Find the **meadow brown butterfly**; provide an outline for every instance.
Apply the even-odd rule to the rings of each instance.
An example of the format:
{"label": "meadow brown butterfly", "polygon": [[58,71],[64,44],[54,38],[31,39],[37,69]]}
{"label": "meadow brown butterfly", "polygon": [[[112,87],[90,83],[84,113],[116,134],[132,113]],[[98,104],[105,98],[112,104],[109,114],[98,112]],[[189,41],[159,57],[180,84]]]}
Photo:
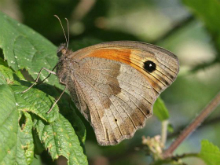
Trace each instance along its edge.
{"label": "meadow brown butterfly", "polygon": [[50,72],[57,75],[61,83],[64,84],[69,91],[72,99],[77,107],[83,115],[90,123],[94,129],[98,143],[101,145],[116,145],[124,139],[131,138],[137,130],[145,125],[145,120],[151,116],[153,105],[159,94],[169,86],[176,79],[179,69],[179,65],[177,57],[172,53],[160,47],[145,43],[130,41],[118,41],[98,44],[93,46],[87,47],[74,52],[68,49],[68,38],[67,41],[67,45],[63,44],[58,49],[57,54],[59,58],[59,62],[56,66],[56,72]]}
{"label": "meadow brown butterfly", "polygon": [[143,127],[147,118],[151,116],[153,104],[161,92],[165,89],[175,80],[179,70],[179,66],[178,61],[175,55],[168,51],[159,47],[145,43],[129,41],[119,41],[113,42],[99,44],[82,49],[75,52],[70,51],[63,45],[59,48],[57,54],[59,58],[56,74],[62,83],[65,84],[71,95],[74,102],[83,115],[91,124],[94,129],[98,143],[102,145],[115,145],[124,139],[131,138],[134,134],[136,130]]}

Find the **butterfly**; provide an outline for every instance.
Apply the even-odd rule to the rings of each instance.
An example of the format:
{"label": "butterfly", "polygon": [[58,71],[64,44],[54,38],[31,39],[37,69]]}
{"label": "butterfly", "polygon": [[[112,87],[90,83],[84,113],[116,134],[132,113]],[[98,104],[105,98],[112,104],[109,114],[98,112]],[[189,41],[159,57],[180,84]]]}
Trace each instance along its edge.
{"label": "butterfly", "polygon": [[84,48],[74,52],[68,49],[65,44],[60,46],[57,52],[59,59],[57,66],[56,73],[61,83],[64,84],[69,91],[72,99],[77,107],[86,119],[89,121],[95,132],[97,140],[100,145],[116,145],[124,139],[131,138],[137,130],[145,125],[145,120],[151,116],[153,105],[159,94],[169,86],[176,79],[179,69],[179,65],[177,57],[172,53],[160,47],[145,43],[130,41],[115,41],[113,42],[103,43]]}

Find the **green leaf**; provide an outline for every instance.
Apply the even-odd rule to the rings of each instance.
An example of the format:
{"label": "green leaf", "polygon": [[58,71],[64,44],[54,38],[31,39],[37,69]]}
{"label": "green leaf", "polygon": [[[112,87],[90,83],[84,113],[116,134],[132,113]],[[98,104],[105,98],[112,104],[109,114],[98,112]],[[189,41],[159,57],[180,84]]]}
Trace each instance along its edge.
{"label": "green leaf", "polygon": [[[25,152],[22,148],[22,145],[19,138],[17,138],[16,151],[16,164],[17,164],[20,165],[28,165],[27,160],[26,162]],[[15,164],[14,162],[11,162],[11,164]]]}
{"label": "green leaf", "polygon": [[0,64],[0,84],[20,84],[20,82],[18,81],[24,80],[23,76],[20,71],[17,71],[16,73],[11,69],[5,66]]}
{"label": "green leaf", "polygon": [[59,114],[58,111],[58,106],[56,105],[50,113],[47,113],[53,104],[54,100],[55,99],[50,96],[49,96],[45,93],[37,89],[33,88],[32,88],[28,91],[24,93],[21,92],[28,88],[25,86],[18,85],[14,86],[11,86],[15,94],[15,96],[17,103],[18,107],[17,105],[18,110],[26,112],[30,112],[36,115],[47,122],[52,122],[56,119],[57,119]]}
{"label": "green leaf", "polygon": [[45,123],[45,122],[41,120],[37,120],[35,127],[39,135],[40,140],[44,143],[45,149],[46,147],[48,151],[53,159],[57,159],[59,156],[63,156],[67,158],[68,160],[68,164],[73,165],[71,164],[81,165],[88,164],[87,161],[86,157],[84,154],[78,138],[73,128],[69,122],[61,115],[60,114],[59,119],[49,125]]}
{"label": "green leaf", "polygon": [[220,163],[220,151],[218,147],[214,145],[210,142],[207,140],[202,140],[201,145],[201,150],[199,155],[201,159],[202,158],[205,161],[207,165],[219,165]]}
{"label": "green leaf", "polygon": [[169,117],[169,113],[162,99],[159,97],[156,101],[154,105],[153,111],[155,116],[161,121],[167,120]]}
{"label": "green leaf", "polygon": [[[25,154],[25,159],[26,157],[27,164],[31,164],[32,161],[34,156],[34,145],[33,140],[32,129],[33,125],[31,115],[29,113],[25,112],[24,112],[21,114],[25,116],[24,122],[21,126],[21,130],[19,126],[19,134],[18,134],[20,142],[22,149]],[[21,121],[21,118],[20,119]]]}
{"label": "green leaf", "polygon": [[11,89],[8,85],[4,84],[5,85],[0,85],[0,95],[3,96],[0,100],[0,140],[0,164],[3,165],[7,165],[14,164],[17,159],[17,146],[18,126],[18,114],[19,114],[16,107],[16,101],[14,97],[13,91]]}
{"label": "green leaf", "polygon": [[2,64],[0,64],[0,84],[9,84],[14,81],[13,76],[13,71],[4,65]]}
{"label": "green leaf", "polygon": [[[32,124],[32,120],[31,116],[28,112],[35,114],[42,119],[48,122],[51,122],[57,119],[58,115],[58,108],[56,107],[50,114],[46,115],[46,113],[52,104],[51,98],[47,96],[42,92],[36,89],[31,89],[30,94],[24,94],[21,93],[25,87],[17,85],[16,86],[4,84],[0,86],[0,95],[5,97],[0,98],[0,140],[1,138],[0,145],[0,164],[5,164],[9,165],[15,163],[15,161],[19,164],[31,164],[34,154],[34,148],[32,130],[33,125]],[[31,93],[39,96],[37,97],[29,97]],[[20,122],[20,128],[18,125]]]}
{"label": "green leaf", "polygon": [[[0,70],[1,81],[0,85],[1,89],[0,95],[4,97],[1,98],[0,107],[0,112],[2,115],[1,121],[3,121],[4,122],[0,124],[0,138],[6,140],[1,141],[0,146],[1,150],[0,152],[2,153],[0,159],[0,164],[14,164],[16,160],[17,165],[18,164],[30,164],[32,160],[33,156],[33,142],[31,133],[32,126],[28,126],[31,121],[27,119],[23,130],[21,131],[19,126],[18,128],[18,121],[20,117],[19,112],[16,106],[17,104],[16,100],[14,96],[14,91],[6,84],[12,84],[16,82],[14,78],[16,77],[16,79],[21,76],[18,76],[10,69],[3,65],[0,65]],[[13,140],[13,144],[11,147],[11,140]],[[14,106],[11,109],[10,106]],[[6,91],[5,93],[3,92]],[[6,109],[9,108],[8,110]]]}
{"label": "green leaf", "polygon": [[[0,46],[3,50],[4,57],[7,61],[9,66],[16,71],[19,69],[25,68],[33,78],[36,78],[38,73],[40,69],[44,67],[48,69],[52,69],[58,61],[56,54],[56,49],[57,49],[54,45],[39,34],[34,31],[26,26],[19,23],[4,14],[0,12],[0,20],[1,24],[0,29],[1,34],[0,37]],[[50,76],[50,78],[45,81],[53,85],[55,84],[58,87],[62,88],[57,79],[56,76]],[[43,79],[49,74],[45,71],[46,72],[42,72],[41,77]]]}
{"label": "green leaf", "polygon": [[217,44],[220,50],[220,29],[219,31],[220,24],[219,17],[220,5],[219,0],[183,0],[184,4],[188,6],[196,16],[200,18],[208,29],[212,36],[214,40]]}

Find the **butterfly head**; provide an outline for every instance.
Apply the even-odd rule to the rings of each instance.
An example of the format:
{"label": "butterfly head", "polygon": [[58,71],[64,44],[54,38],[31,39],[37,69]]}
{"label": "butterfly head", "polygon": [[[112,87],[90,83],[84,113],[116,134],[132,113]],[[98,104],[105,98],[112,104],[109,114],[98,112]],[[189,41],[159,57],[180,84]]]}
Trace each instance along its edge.
{"label": "butterfly head", "polygon": [[58,58],[62,58],[61,57],[66,55],[68,51],[68,49],[66,45],[67,44],[62,44],[58,47],[57,54]]}

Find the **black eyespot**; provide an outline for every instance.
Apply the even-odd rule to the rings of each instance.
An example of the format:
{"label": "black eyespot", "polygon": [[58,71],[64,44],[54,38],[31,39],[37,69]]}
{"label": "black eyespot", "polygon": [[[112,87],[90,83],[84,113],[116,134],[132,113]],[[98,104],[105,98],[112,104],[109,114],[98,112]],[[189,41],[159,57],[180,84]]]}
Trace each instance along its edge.
{"label": "black eyespot", "polygon": [[154,62],[150,61],[146,61],[145,63],[144,61],[144,68],[146,71],[151,73],[152,72],[155,70],[156,70],[156,64]]}

